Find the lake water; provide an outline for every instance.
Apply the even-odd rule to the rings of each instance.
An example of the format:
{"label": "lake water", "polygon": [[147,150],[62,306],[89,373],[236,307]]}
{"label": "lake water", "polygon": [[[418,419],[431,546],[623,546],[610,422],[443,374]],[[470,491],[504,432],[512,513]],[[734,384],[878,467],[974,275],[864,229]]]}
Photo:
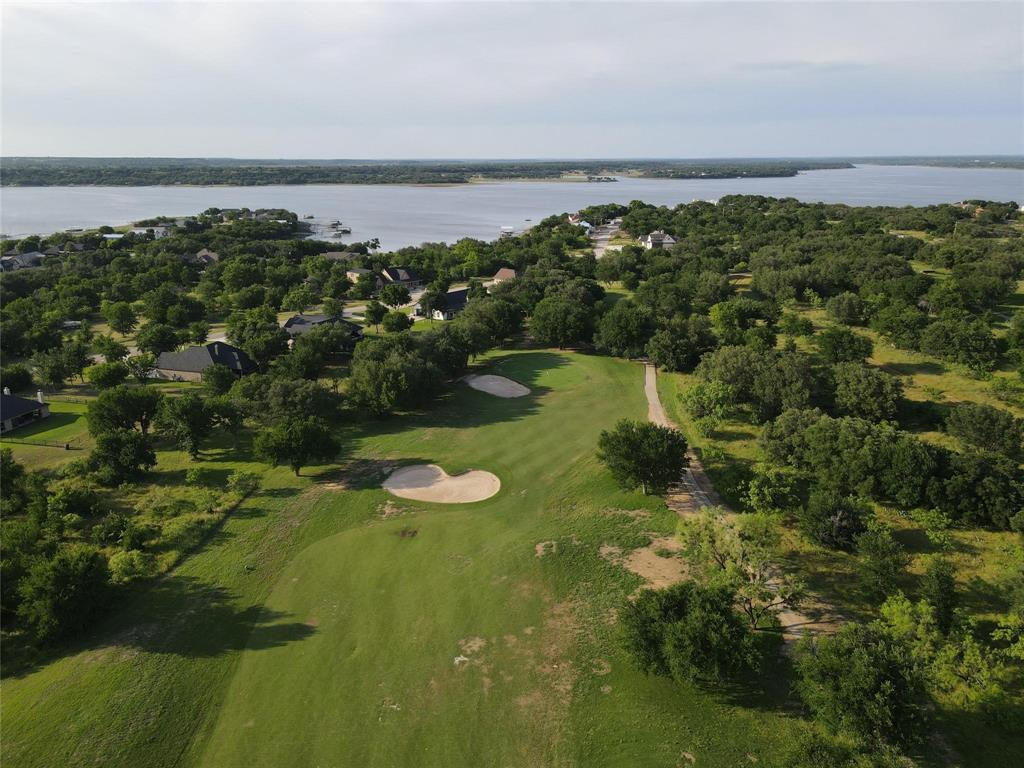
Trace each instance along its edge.
{"label": "lake water", "polygon": [[378,237],[386,250],[433,240],[453,242],[462,237],[494,239],[504,225],[520,229],[552,213],[573,212],[593,203],[641,201],[670,205],[695,199],[714,200],[726,194],[753,194],[862,205],[922,205],[976,199],[1024,202],[1024,171],[1005,169],[970,169],[864,165],[852,169],[811,171],[785,178],[697,180],[660,180],[624,178],[614,183],[546,182],[500,182],[447,186],[387,185],[311,185],[243,187],[0,187],[0,231],[9,235],[46,234],[70,228],[122,224],[153,216],[194,214],[210,207],[285,208],[303,216],[313,213],[317,223],[340,219],[354,231],[340,243]]}

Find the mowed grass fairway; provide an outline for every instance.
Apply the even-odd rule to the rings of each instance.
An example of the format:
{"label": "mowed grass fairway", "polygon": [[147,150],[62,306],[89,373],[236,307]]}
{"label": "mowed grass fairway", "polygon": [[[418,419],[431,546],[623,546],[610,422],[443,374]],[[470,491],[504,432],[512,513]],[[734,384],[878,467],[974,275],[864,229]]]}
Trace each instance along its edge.
{"label": "mowed grass fairway", "polygon": [[[550,351],[494,352],[478,370],[514,378],[534,390],[528,398],[502,399],[460,385],[428,413],[359,426],[346,433],[347,466],[308,470],[300,481],[279,470],[268,472],[263,492],[169,578],[142,590],[91,638],[88,646],[4,683],[4,766],[67,764],[117,766],[648,766],[707,765],[776,764],[796,725],[780,669],[768,668],[768,690],[703,692],[638,674],[620,649],[614,611],[643,580],[600,555],[602,544],[631,550],[675,528],[675,516],[660,500],[619,491],[594,456],[598,433],[622,417],[645,418],[642,367],[616,359]],[[452,474],[471,468],[491,471],[501,479],[501,492],[485,501],[460,506],[394,499],[378,487],[387,468],[402,463],[436,463]]]}

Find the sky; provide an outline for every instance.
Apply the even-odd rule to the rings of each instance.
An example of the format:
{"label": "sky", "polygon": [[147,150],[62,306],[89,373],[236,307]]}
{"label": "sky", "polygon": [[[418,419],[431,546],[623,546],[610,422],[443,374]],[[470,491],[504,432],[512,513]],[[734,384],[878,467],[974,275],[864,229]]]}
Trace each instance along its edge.
{"label": "sky", "polygon": [[3,155],[318,158],[541,158],[837,156],[1024,153],[1024,2],[889,2],[515,3],[86,2],[4,1],[0,13],[0,151]]}

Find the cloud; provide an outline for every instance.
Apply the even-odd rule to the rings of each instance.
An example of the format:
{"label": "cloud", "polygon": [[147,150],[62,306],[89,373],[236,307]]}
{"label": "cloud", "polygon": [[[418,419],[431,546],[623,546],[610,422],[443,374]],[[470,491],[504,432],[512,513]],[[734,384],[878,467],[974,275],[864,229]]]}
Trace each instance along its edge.
{"label": "cloud", "polygon": [[834,152],[885,152],[885,132],[904,136],[927,119],[928,142],[958,153],[984,135],[991,152],[1023,150],[1022,28],[1024,7],[1016,3],[411,3],[159,3],[3,4],[2,59],[3,153],[8,154],[124,154],[334,157],[637,155],[642,147],[658,155],[802,154],[811,126],[833,138]]}

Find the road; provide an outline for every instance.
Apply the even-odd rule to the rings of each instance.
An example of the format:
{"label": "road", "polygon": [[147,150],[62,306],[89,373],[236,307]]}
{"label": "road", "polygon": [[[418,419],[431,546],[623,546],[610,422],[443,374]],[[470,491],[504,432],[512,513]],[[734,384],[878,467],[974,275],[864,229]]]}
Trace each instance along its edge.
{"label": "road", "polygon": [[612,237],[620,231],[621,219],[613,219],[611,222],[594,227],[591,231],[590,236],[593,243],[595,258],[601,259],[607,250],[619,250],[620,246],[610,246],[609,243]]}

